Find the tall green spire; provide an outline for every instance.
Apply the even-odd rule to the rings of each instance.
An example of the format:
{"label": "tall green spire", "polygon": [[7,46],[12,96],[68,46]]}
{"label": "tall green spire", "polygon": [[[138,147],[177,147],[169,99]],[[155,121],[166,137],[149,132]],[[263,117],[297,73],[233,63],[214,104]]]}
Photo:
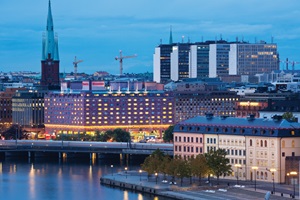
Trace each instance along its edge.
{"label": "tall green spire", "polygon": [[51,8],[51,1],[49,0],[48,11],[47,21],[46,32],[43,39],[43,45],[42,60],[44,60],[48,59],[48,56],[50,56],[50,58],[56,61],[60,60],[59,59],[58,50],[58,42],[54,35],[54,28],[52,15]]}
{"label": "tall green spire", "polygon": [[170,33],[169,44],[173,44],[172,30],[172,26],[170,26]]}

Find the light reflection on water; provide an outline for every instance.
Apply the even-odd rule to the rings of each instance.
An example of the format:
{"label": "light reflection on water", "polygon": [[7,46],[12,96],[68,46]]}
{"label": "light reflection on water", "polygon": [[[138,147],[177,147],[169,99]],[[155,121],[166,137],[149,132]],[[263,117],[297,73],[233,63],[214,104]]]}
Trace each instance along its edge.
{"label": "light reflection on water", "polygon": [[[135,193],[130,191],[104,186],[100,184],[100,177],[111,172],[111,165],[112,160],[107,161],[103,160],[99,160],[95,162],[84,161],[78,162],[78,160],[70,160],[62,162],[36,159],[35,161],[19,160],[15,158],[13,159],[0,160],[0,189],[1,199],[14,200],[14,199],[31,200],[53,200],[87,200],[91,199],[112,200],[130,200],[134,199],[141,200],[166,200],[166,198],[156,197],[145,194]],[[113,164],[115,172],[122,171],[124,166],[116,160]],[[130,169],[139,169],[139,164],[129,165]]]}

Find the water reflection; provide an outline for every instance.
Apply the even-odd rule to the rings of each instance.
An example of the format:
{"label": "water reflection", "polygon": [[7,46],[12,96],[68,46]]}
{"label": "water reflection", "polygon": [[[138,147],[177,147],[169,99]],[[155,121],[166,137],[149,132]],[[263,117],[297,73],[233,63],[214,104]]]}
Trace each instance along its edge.
{"label": "water reflection", "polygon": [[114,174],[124,170],[124,166],[128,166],[131,170],[140,169],[140,163],[124,164],[119,162],[119,158],[115,159],[101,159],[91,162],[88,160],[79,161],[68,158],[66,160],[60,161],[56,160],[36,159],[29,162],[27,160],[7,159],[0,162],[0,168],[1,182],[0,189],[1,199],[41,200],[39,199],[48,200],[66,200],[64,199],[81,200],[97,199],[106,200],[118,199],[130,200],[134,199],[141,200],[167,200],[164,198],[157,198],[146,194],[136,193],[132,191],[109,187],[100,184],[100,177],[106,174],[111,174],[111,165],[113,165]]}

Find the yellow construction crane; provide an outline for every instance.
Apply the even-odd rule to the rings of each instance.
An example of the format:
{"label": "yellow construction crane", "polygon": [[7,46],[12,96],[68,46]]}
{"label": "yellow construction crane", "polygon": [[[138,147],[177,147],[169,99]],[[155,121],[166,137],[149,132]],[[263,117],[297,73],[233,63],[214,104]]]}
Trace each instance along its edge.
{"label": "yellow construction crane", "polygon": [[122,50],[120,50],[120,56],[119,57],[115,57],[115,60],[119,60],[120,64],[120,77],[122,74],[123,68],[122,63],[123,65],[123,59],[128,58],[138,57],[137,56],[136,54],[129,56],[123,56],[122,54]]}
{"label": "yellow construction crane", "polygon": [[77,64],[83,62],[83,60],[77,60],[77,59],[76,55],[73,63],[74,67],[74,78],[76,81],[77,77],[77,66],[78,68]]}

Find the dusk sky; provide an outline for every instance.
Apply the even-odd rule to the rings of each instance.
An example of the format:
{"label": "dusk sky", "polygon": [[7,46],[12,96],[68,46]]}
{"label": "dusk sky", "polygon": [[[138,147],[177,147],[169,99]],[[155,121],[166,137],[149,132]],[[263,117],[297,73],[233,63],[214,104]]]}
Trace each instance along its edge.
{"label": "dusk sky", "polygon": [[[229,41],[235,41],[237,37],[241,40],[252,42],[263,40],[270,43],[272,36],[277,44],[281,60],[299,61],[295,68],[300,70],[300,0],[179,0],[129,0],[125,1],[117,0],[102,1],[98,0],[52,0],[52,12],[54,23],[54,29],[58,36],[60,60],[60,72],[72,72],[74,56],[85,61],[78,65],[78,72],[92,73],[96,71],[106,71],[113,74],[119,74],[119,62],[114,59],[119,55],[119,50],[123,50],[123,56],[137,54],[136,58],[124,59],[123,72],[128,73],[153,72],[153,55],[155,47],[160,44],[160,40],[164,43],[168,43],[170,27],[172,25],[174,42],[181,42],[184,35],[184,41],[199,42],[203,40],[213,40],[222,38]],[[0,71],[30,71],[41,72],[42,35],[45,30],[47,17],[48,0],[0,0]],[[284,64],[280,64],[280,69],[284,68]]]}

